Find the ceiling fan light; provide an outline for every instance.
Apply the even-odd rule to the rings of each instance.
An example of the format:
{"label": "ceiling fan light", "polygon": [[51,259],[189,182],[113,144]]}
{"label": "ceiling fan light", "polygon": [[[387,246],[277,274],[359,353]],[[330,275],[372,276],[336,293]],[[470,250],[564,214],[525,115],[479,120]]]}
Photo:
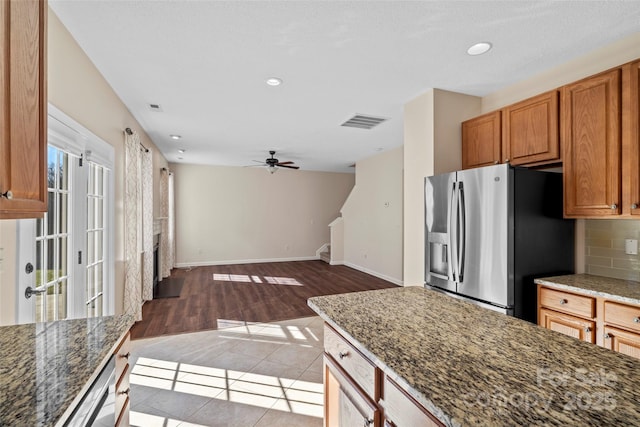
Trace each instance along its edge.
{"label": "ceiling fan light", "polygon": [[274,165],[269,165],[267,169],[268,169],[269,173],[272,174],[276,172],[278,168]]}

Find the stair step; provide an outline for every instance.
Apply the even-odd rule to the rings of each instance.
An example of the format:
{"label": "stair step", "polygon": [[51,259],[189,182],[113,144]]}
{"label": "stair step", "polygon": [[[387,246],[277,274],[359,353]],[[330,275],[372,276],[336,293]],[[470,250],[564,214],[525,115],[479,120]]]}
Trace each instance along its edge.
{"label": "stair step", "polygon": [[320,255],[320,259],[325,262],[330,263],[331,259],[331,257],[330,252],[321,252]]}

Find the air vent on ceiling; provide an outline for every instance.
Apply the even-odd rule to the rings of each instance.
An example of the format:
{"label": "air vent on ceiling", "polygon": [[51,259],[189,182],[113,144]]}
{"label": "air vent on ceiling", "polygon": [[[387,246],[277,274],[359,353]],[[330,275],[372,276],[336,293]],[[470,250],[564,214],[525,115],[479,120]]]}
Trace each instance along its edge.
{"label": "air vent on ceiling", "polygon": [[365,115],[357,114],[342,124],[341,126],[348,127],[352,127],[366,129],[371,129],[374,127],[387,120],[386,118],[383,118]]}
{"label": "air vent on ceiling", "polygon": [[148,106],[151,111],[157,112],[161,112],[163,111],[161,106],[159,104],[155,104],[151,103],[152,104],[148,104]]}

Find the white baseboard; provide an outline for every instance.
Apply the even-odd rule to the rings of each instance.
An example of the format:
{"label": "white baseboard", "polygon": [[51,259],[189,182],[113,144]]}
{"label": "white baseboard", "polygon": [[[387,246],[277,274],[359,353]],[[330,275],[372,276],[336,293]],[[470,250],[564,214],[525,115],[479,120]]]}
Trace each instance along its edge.
{"label": "white baseboard", "polygon": [[265,263],[276,262],[280,262],[303,261],[316,260],[321,259],[317,256],[310,256],[306,257],[279,258],[261,259],[255,259],[233,260],[212,261],[190,262],[180,262],[175,264],[175,268],[183,268],[203,266],[213,266],[222,265],[243,264]]}
{"label": "white baseboard", "polygon": [[364,267],[353,264],[345,261],[342,264],[349,267],[371,275],[390,282],[395,284],[399,286],[404,286],[403,281],[374,271],[368,269]]}
{"label": "white baseboard", "polygon": [[328,264],[333,265],[344,265],[344,262],[342,261],[333,261],[333,260]]}

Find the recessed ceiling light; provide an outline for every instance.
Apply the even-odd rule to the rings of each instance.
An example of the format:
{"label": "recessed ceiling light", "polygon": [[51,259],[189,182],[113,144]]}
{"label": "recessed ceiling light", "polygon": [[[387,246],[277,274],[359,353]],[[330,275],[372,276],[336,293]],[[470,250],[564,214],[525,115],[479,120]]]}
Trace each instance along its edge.
{"label": "recessed ceiling light", "polygon": [[179,160],[182,160],[184,158],[182,157],[178,157]]}
{"label": "recessed ceiling light", "polygon": [[271,86],[278,86],[282,84],[282,79],[275,77],[271,77],[266,80],[266,83]]}
{"label": "recessed ceiling light", "polygon": [[481,42],[475,44],[468,48],[467,53],[472,56],[479,55],[483,54],[487,52],[492,48],[492,44],[488,42]]}
{"label": "recessed ceiling light", "polygon": [[169,136],[171,137],[169,138],[176,140],[182,139],[181,138],[181,137],[182,136],[173,134]]}
{"label": "recessed ceiling light", "polygon": [[186,150],[184,149],[179,149],[178,152],[182,154],[185,153]]}

